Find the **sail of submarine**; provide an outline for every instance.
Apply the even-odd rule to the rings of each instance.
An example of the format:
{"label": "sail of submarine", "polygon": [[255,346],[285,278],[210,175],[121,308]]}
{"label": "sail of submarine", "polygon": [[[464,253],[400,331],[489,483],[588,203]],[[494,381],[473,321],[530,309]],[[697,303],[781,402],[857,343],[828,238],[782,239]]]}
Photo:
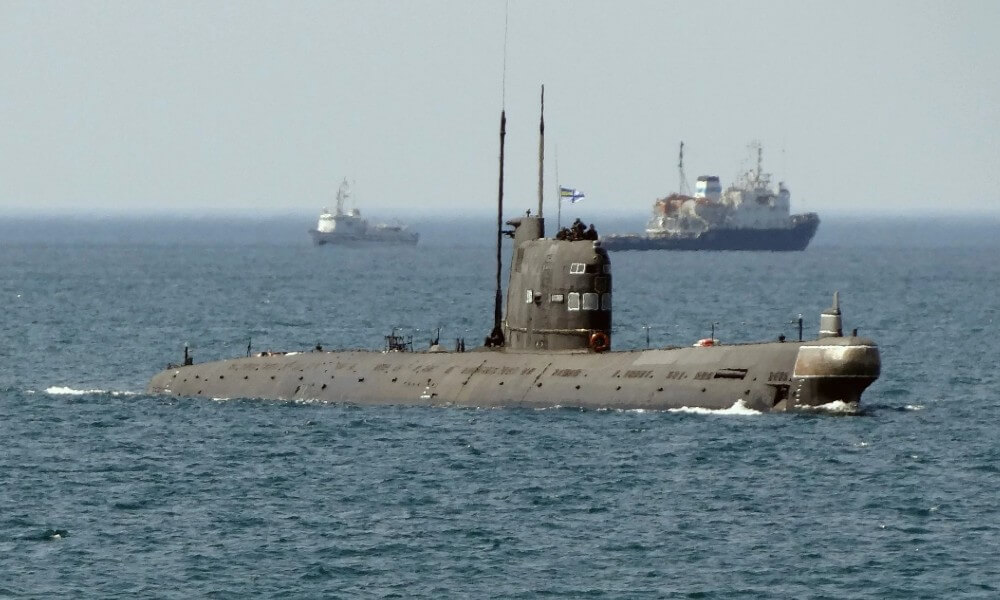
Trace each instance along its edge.
{"label": "sail of submarine", "polygon": [[[409,351],[404,344],[388,343],[385,351],[321,351],[272,353],[195,364],[186,357],[183,365],[171,365],[150,380],[148,393],[181,396],[307,400],[364,404],[490,407],[564,407],[662,410],[683,407],[726,409],[738,403],[759,411],[788,410],[837,402],[858,403],[864,390],[880,376],[880,354],[875,341],[854,335],[844,336],[838,295],[834,295],[833,306],[822,313],[818,339],[612,351],[612,275],[610,258],[599,240],[545,238],[542,208],[542,167],[545,120],[540,120],[539,163],[539,205],[537,213],[506,221],[512,230],[503,231],[503,155],[506,115],[501,111],[497,238],[497,279],[493,328],[482,347],[447,351],[436,345],[425,351]],[[504,317],[500,285],[501,245],[505,233],[514,239]]]}

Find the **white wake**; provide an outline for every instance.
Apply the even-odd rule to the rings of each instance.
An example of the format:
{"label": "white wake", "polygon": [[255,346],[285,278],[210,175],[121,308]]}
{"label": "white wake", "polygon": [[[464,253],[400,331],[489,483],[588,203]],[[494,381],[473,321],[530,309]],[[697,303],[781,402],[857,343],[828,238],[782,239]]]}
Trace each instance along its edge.
{"label": "white wake", "polygon": [[64,386],[52,386],[44,390],[45,393],[51,395],[68,395],[72,396],[93,395],[109,395],[117,397],[120,396],[132,396],[137,395],[137,392],[123,391],[118,391],[95,389],[84,390],[76,389]]}
{"label": "white wake", "polygon": [[718,415],[736,415],[745,416],[762,414],[761,412],[748,407],[743,399],[738,399],[731,407],[722,409],[710,409],[699,407],[684,407],[668,409],[669,412],[677,412],[691,414]]}

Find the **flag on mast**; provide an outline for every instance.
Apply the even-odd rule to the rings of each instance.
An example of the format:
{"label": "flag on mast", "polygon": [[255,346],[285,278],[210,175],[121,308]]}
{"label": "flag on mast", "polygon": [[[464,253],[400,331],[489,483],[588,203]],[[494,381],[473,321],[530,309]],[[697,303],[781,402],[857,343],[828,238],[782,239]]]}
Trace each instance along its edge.
{"label": "flag on mast", "polygon": [[573,188],[560,187],[560,199],[564,201],[568,199],[570,203],[574,204],[585,198],[585,194],[583,192]]}

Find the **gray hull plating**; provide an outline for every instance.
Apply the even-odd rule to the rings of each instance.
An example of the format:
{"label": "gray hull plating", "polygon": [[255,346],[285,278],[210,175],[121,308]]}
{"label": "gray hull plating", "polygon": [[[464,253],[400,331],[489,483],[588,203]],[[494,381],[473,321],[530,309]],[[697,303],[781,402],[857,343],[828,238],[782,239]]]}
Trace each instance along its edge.
{"label": "gray hull plating", "polygon": [[466,352],[378,352],[364,351],[312,352],[252,357],[170,368],[156,375],[149,384],[149,393],[224,398],[302,399],[347,403],[487,407],[565,407],[660,410],[683,407],[726,409],[739,402],[755,410],[766,411],[825,404],[832,401],[857,402],[863,390],[880,375],[879,351],[871,339],[837,336],[808,342],[747,344],[601,353],[582,351],[546,352],[521,352],[505,350],[481,350]]}

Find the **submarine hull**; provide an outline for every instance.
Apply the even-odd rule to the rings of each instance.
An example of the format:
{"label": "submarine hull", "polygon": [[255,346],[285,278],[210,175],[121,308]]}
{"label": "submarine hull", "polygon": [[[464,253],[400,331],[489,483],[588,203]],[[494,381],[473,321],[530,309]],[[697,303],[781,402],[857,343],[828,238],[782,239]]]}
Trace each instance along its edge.
{"label": "submarine hull", "polygon": [[182,396],[308,400],[360,404],[538,408],[561,407],[661,410],[684,407],[724,409],[739,403],[758,411],[789,410],[801,406],[816,406],[835,401],[858,403],[863,390],[879,376],[880,362],[877,345],[867,338],[837,337],[804,342],[744,344],[599,353],[587,351],[540,352],[480,349],[467,352],[392,352],[352,351],[292,353],[242,358],[169,368],[153,377],[148,387],[149,393]]}

